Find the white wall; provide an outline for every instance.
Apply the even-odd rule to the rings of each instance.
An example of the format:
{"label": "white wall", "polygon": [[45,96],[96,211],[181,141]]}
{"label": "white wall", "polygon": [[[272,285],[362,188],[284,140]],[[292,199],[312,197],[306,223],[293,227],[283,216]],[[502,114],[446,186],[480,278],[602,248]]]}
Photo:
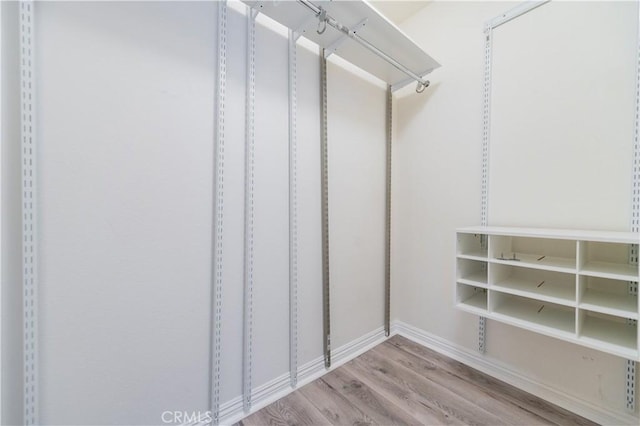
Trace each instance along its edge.
{"label": "white wall", "polygon": [[[452,303],[454,236],[455,227],[480,224],[481,164],[484,45],[483,26],[486,21],[513,7],[517,3],[477,2],[434,2],[404,23],[401,27],[445,66],[430,75],[432,86],[421,96],[406,96],[398,99],[393,157],[392,289],[393,317],[422,329],[452,343],[476,351],[478,317],[454,310]],[[508,366],[527,377],[606,410],[625,412],[624,385],[625,361],[619,358],[512,327],[489,321],[486,358]],[[554,198],[546,198],[542,190],[535,193],[536,201],[554,205],[544,216],[549,227],[567,226],[566,214],[593,227],[625,230],[625,220],[628,216],[630,191],[619,189],[626,197],[612,197],[609,205],[600,209],[602,216],[584,210],[584,204],[574,203],[576,197],[567,197],[558,205],[556,188],[549,189]],[[583,174],[582,164],[593,165],[593,152],[605,153],[616,161],[604,162],[596,173],[599,187],[621,184],[620,172],[628,177],[632,159],[619,163],[633,142],[629,133],[625,147],[596,139],[581,141],[585,146],[571,151],[575,158],[563,166]],[[628,44],[635,44],[637,29],[633,23],[637,13],[626,16],[628,5],[613,4],[620,12],[617,19],[599,19],[597,34],[607,33],[602,43],[616,37]],[[510,207],[509,195],[496,189],[490,196],[490,224],[541,225],[524,220],[521,209]],[[517,182],[526,182],[533,177],[527,158],[514,158],[506,143],[500,159],[492,157],[490,175],[510,159],[519,164]],[[509,46],[511,54],[520,52],[516,44],[521,38],[500,37],[498,32],[518,22],[514,21],[496,30],[495,50]],[[614,69],[602,79],[602,85],[612,80],[628,78],[634,69]],[[628,122],[634,111],[621,108],[613,112]],[[546,169],[546,173],[555,173],[551,179],[562,180],[565,169]],[[592,194],[582,185],[591,181],[579,182],[576,194]],[[558,222],[553,222],[555,210],[567,211]],[[545,21],[536,23],[535,30],[545,32]],[[529,193],[527,185],[517,197],[524,200]],[[583,8],[581,3],[567,3],[564,8]],[[580,81],[583,74],[572,72],[571,79]],[[569,121],[581,122],[582,117],[570,116]],[[606,87],[593,89],[605,96]],[[537,37],[529,35],[529,42],[535,44]],[[504,76],[510,72],[504,67],[500,72]],[[547,148],[547,158],[556,153]],[[503,118],[502,125],[509,127],[509,122]],[[511,92],[501,87],[504,96]],[[504,173],[495,179],[505,179]],[[594,54],[604,49],[596,48]]]}
{"label": "white wall", "polygon": [[551,2],[497,28],[493,34],[489,211],[489,224],[629,231],[631,215],[631,166],[634,126],[636,65],[637,59],[637,4],[633,2],[588,2],[577,5],[565,2]]}
{"label": "white wall", "polygon": [[[36,4],[36,64],[40,230],[40,422],[48,424],[158,424],[164,410],[201,411],[208,410],[211,282],[216,56],[216,4],[212,2],[45,2]],[[384,88],[333,63],[329,64],[330,184],[333,315],[332,329],[340,346],[383,326]],[[254,390],[288,373],[288,175],[287,40],[271,21],[260,18],[256,36],[255,211],[253,382]],[[240,6],[228,9],[227,88],[225,110],[225,133],[221,403],[225,406],[241,397],[244,209],[246,22]],[[299,365],[320,359],[322,353],[319,65],[317,50],[298,46],[298,189]],[[20,241],[20,146],[18,125],[3,127],[3,277],[3,424],[22,424],[22,375]],[[3,65],[14,72],[3,72],[3,120],[18,124],[17,8],[15,3],[3,3]]]}
{"label": "white wall", "polygon": [[171,407],[207,409],[212,195],[214,63],[215,5],[210,3],[80,3],[44,3],[36,5],[37,113],[39,142],[40,200],[40,408],[41,422],[53,424],[140,424],[158,421],[160,414]]}
{"label": "white wall", "polygon": [[[386,89],[372,84],[329,61],[328,66],[329,209],[330,239],[332,349],[339,347],[361,336],[384,325],[384,301],[385,157]],[[351,319],[356,312],[359,318],[358,322]]]}
{"label": "white wall", "polygon": [[14,42],[18,37],[18,2],[1,2],[2,12],[2,127],[2,174],[1,178],[2,190],[2,274],[1,278],[2,304],[2,389],[2,424],[22,424],[23,369],[22,354],[22,291],[21,198],[20,106],[18,47]]}

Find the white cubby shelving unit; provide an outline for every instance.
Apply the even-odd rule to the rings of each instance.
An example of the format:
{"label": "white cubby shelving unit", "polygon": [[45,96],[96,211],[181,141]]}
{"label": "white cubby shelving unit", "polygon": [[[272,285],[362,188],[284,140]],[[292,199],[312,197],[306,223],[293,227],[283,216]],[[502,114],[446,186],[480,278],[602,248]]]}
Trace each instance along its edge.
{"label": "white cubby shelving unit", "polygon": [[456,233],[456,265],[455,306],[464,311],[599,350],[631,360],[640,361],[639,335],[637,323],[640,309],[637,292],[628,290],[637,286],[639,279],[639,266],[629,264],[629,250],[640,241],[638,234],[627,232],[583,231],[569,230],[494,227],[479,226],[458,229]]}

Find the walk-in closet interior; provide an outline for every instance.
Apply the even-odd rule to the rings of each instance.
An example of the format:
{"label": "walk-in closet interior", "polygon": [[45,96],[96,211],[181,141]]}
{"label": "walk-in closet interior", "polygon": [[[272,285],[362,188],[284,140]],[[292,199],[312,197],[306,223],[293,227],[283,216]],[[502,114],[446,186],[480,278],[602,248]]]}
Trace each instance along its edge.
{"label": "walk-in closet interior", "polygon": [[[640,240],[640,17],[639,1],[376,1],[354,0],[50,1],[0,1],[0,425],[208,425],[267,422],[259,411],[286,397],[316,411],[305,422],[281,412],[273,424],[352,424],[313,406],[318,384],[341,396],[340,378],[367,371],[387,374],[385,361],[406,362],[397,380],[411,383],[423,364],[444,378],[468,373],[487,385],[458,391],[484,413],[456,419],[443,398],[433,417],[420,417],[413,398],[440,398],[427,387],[408,389],[408,413],[388,411],[391,424],[418,424],[519,422],[518,412],[553,404],[559,417],[540,417],[540,424],[583,422],[638,425],[639,417],[637,364],[640,360],[638,244]],[[483,405],[497,387],[509,394],[515,411],[502,415]],[[433,356],[433,364],[410,361],[418,354]],[[364,416],[364,423],[384,424],[380,418]]]}

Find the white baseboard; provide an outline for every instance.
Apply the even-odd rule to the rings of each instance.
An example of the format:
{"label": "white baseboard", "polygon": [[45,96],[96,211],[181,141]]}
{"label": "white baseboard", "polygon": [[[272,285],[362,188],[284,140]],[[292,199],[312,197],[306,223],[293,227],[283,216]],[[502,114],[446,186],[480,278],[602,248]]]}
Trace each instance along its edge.
{"label": "white baseboard", "polygon": [[368,333],[355,340],[348,343],[336,349],[331,351],[332,363],[331,369],[334,369],[347,362],[386,340],[384,329],[384,327],[381,327]]}
{"label": "white baseboard", "polygon": [[465,364],[480,371],[561,407],[600,424],[611,425],[638,425],[640,419],[630,414],[611,410],[597,406],[587,401],[569,395],[564,392],[514,371],[512,367],[506,365],[496,360],[455,344],[425,331],[400,321],[395,320],[392,325],[392,334],[398,334],[424,346]]}
{"label": "white baseboard", "polygon": [[372,348],[385,340],[384,327],[379,328],[332,351],[332,364],[330,369],[324,368],[324,357],[321,356],[299,367],[298,372],[298,384],[296,388],[292,388],[290,384],[290,374],[286,373],[252,390],[252,405],[249,413],[244,413],[241,395],[220,405],[220,425],[230,425],[236,423],[251,414],[287,395],[302,386],[320,377]]}

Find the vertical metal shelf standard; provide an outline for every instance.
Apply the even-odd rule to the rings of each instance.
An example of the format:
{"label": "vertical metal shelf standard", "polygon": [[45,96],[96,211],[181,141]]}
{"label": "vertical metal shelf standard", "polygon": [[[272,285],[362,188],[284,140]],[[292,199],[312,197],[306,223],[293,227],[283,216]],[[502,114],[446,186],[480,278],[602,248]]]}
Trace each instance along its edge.
{"label": "vertical metal shelf standard", "polygon": [[[635,108],[634,118],[633,157],[632,170],[631,203],[631,210],[630,231],[636,233],[640,232],[640,4],[638,4],[638,13],[637,20],[638,26],[636,56]],[[625,385],[626,407],[629,412],[635,412],[637,363],[633,360],[627,360],[625,372]],[[630,247],[629,254],[629,263],[638,267],[638,244],[635,244]],[[638,295],[638,282],[628,282],[628,294]],[[634,320],[629,320],[634,322],[637,328],[638,322]]]}
{"label": "vertical metal shelf standard", "polygon": [[[2,137],[3,128],[2,111],[2,73],[2,54],[3,50],[2,47],[3,39],[2,34],[3,30],[2,17],[2,10],[3,6],[0,2],[0,140]],[[0,423],[2,420],[2,384],[3,380],[2,369],[2,341],[1,336],[3,312],[2,311],[2,292],[0,288]],[[0,241],[2,241],[2,188],[0,184]],[[2,249],[2,244],[0,244],[0,284],[2,281],[2,262],[4,257]],[[0,148],[0,176],[2,176],[2,151]]]}
{"label": "vertical metal shelf standard", "polygon": [[324,49],[321,49],[320,56],[320,94],[321,106],[320,110],[321,150],[321,205],[322,227],[322,270],[323,292],[323,346],[325,366],[328,369],[331,365],[331,338],[330,315],[330,275],[329,252],[329,208],[328,185],[328,159],[327,116],[327,64]]}
{"label": "vertical metal shelf standard", "polygon": [[220,417],[221,349],[223,280],[223,245],[224,187],[224,155],[225,133],[226,59],[226,45],[227,1],[223,0],[218,3],[218,36],[217,40],[218,60],[218,71],[215,98],[217,124],[214,137],[214,214],[212,226],[213,265],[212,270],[211,348],[210,361],[210,409],[212,416],[212,424],[219,425]]}
{"label": "vertical metal shelf standard", "polygon": [[385,323],[385,336],[389,337],[391,332],[391,237],[391,220],[392,160],[392,110],[393,102],[391,85],[387,85],[386,100],[386,165],[385,178],[386,182],[385,189],[385,280],[385,289],[384,293],[385,305],[384,311]]}
{"label": "vertical metal shelf standard", "polygon": [[245,240],[244,247],[244,285],[243,296],[244,300],[243,325],[243,408],[245,413],[250,413],[252,400],[253,334],[253,282],[254,252],[254,200],[255,178],[255,77],[255,24],[257,12],[249,9],[247,16],[246,84],[247,86],[245,104],[245,173],[244,236]]}
{"label": "vertical metal shelf standard", "polygon": [[[487,226],[488,222],[487,211],[488,213],[488,176],[489,158],[490,104],[491,82],[491,64],[492,28],[488,26],[485,30],[485,58],[483,88],[483,116],[482,151],[482,166],[481,189],[481,226]],[[486,352],[486,318],[481,316],[478,322],[478,350],[481,354]],[[484,237],[481,241],[481,245],[483,249],[487,249],[487,241]]]}
{"label": "vertical metal shelf standard", "polygon": [[37,207],[37,141],[35,131],[35,103],[34,28],[34,2],[23,0],[20,4],[20,73],[21,95],[21,132],[22,166],[22,242],[23,246],[22,257],[23,274],[24,362],[24,425],[35,425],[39,423],[39,382],[38,371],[39,367],[38,346],[38,266],[37,258],[38,252]]}
{"label": "vertical metal shelf standard", "polygon": [[290,351],[289,358],[290,384],[294,389],[297,385],[298,361],[298,253],[297,196],[297,152],[296,111],[297,91],[296,84],[297,62],[297,42],[299,34],[289,29],[288,40],[288,118],[289,134],[289,298],[289,317]]}

